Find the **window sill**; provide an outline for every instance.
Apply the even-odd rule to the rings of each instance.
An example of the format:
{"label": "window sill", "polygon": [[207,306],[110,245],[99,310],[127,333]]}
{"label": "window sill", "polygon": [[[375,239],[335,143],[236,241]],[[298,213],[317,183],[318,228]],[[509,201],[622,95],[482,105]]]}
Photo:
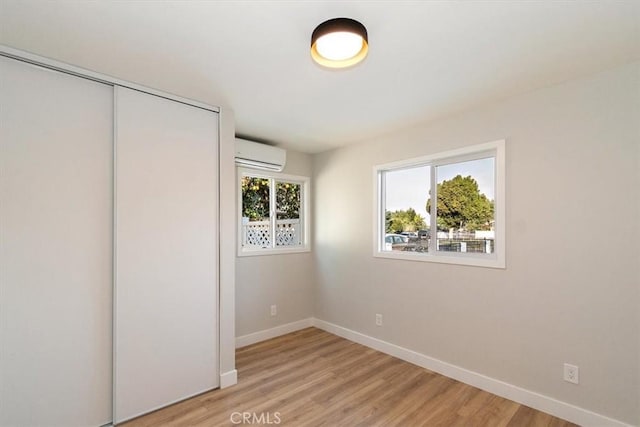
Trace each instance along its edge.
{"label": "window sill", "polygon": [[421,254],[409,252],[402,252],[374,251],[374,257],[409,261],[427,262],[449,264],[500,269],[506,269],[505,260],[495,256],[489,257],[482,257],[471,255],[448,256],[444,254],[432,255],[434,254]]}
{"label": "window sill", "polygon": [[310,247],[306,246],[297,246],[299,247],[287,248],[277,248],[255,249],[243,249],[241,248],[238,252],[237,256],[240,257],[265,256],[270,255],[281,255],[301,253],[306,253],[311,252]]}

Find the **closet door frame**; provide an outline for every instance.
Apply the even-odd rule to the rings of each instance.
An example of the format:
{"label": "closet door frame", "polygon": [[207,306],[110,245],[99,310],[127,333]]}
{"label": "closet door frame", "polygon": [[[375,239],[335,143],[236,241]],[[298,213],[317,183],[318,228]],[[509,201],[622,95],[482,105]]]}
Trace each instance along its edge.
{"label": "closet door frame", "polygon": [[[0,44],[0,56],[39,66],[112,86],[119,86],[136,90],[214,112],[218,114],[218,225],[217,282],[216,291],[218,299],[218,334],[218,358],[219,388],[231,387],[237,383],[237,371],[235,367],[235,223],[235,186],[230,183],[235,183],[235,165],[233,160],[235,155],[233,141],[235,137],[234,126],[234,115],[232,110],[175,95],[56,60]],[[115,210],[115,193],[113,200]]]}
{"label": "closet door frame", "polygon": [[69,64],[16,49],[0,44],[0,56],[10,58],[67,74],[82,78],[91,80],[113,86],[118,86],[143,92],[178,102],[197,107],[217,113],[221,113],[221,108],[198,101],[186,98],[120,79],[86,69]]}

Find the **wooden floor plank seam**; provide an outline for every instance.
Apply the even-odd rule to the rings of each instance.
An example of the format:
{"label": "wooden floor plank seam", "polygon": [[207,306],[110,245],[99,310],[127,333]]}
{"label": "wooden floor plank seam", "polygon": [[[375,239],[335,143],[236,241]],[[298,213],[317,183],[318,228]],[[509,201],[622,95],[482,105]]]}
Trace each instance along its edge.
{"label": "wooden floor plank seam", "polygon": [[214,390],[143,416],[121,425],[128,427],[166,426],[171,427],[208,427],[250,425],[275,425],[300,427],[403,426],[449,426],[568,427],[574,424],[500,397],[318,329],[310,327],[285,335],[237,349],[236,358],[239,384],[222,390]]}

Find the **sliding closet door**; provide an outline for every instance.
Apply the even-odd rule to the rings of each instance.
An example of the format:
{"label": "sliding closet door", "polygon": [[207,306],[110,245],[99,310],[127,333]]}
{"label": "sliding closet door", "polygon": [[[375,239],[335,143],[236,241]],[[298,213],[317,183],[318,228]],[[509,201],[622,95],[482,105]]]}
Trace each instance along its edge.
{"label": "sliding closet door", "polygon": [[120,422],[216,387],[219,381],[218,366],[217,283],[218,114],[213,112],[124,88],[116,88],[116,253],[114,422]]}
{"label": "sliding closet door", "polygon": [[98,426],[111,421],[112,347],[112,191],[113,87],[0,57],[0,426]]}

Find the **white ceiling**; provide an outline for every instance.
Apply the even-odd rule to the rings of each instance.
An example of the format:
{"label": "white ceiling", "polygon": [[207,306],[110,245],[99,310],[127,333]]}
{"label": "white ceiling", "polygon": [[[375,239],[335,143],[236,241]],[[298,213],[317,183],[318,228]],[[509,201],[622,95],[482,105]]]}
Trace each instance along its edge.
{"label": "white ceiling", "polygon": [[[434,119],[492,101],[640,59],[640,1],[277,1],[21,1],[0,0],[0,43],[208,103],[232,107],[236,116],[237,134],[307,152],[317,152],[363,140],[377,134],[391,132],[407,125]],[[363,64],[341,71],[323,69],[313,63],[308,50],[312,30],[324,20],[342,16],[361,21],[368,28],[370,52]]]}

